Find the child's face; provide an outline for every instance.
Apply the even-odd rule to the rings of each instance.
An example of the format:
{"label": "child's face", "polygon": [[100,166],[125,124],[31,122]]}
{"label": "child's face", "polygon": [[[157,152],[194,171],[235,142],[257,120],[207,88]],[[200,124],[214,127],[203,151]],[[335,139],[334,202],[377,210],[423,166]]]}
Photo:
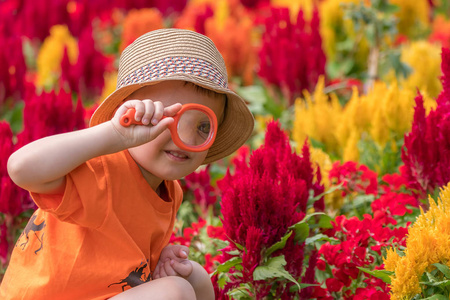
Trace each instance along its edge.
{"label": "child's face", "polygon": [[[207,155],[208,151],[198,152],[189,152],[179,149],[173,142],[171,138],[170,132],[167,128],[164,132],[152,141],[137,147],[129,149],[130,154],[140,167],[147,181],[151,184],[159,185],[158,181],[165,180],[174,180],[179,179],[195,171],[202,163]],[[162,102],[165,107],[177,103],[185,104],[190,103],[195,103],[207,106],[215,113],[218,120],[221,120],[225,104],[225,97],[214,97],[196,90],[195,86],[190,84],[186,85],[183,81],[167,81],[152,86],[148,86],[140,89],[127,98],[127,100],[136,99],[141,100],[148,99]]]}

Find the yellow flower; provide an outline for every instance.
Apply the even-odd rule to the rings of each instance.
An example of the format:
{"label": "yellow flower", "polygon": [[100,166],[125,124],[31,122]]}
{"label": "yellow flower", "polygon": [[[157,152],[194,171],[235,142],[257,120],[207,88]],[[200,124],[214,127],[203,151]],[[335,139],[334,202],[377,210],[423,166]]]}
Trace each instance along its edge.
{"label": "yellow flower", "polygon": [[[328,154],[320,149],[310,146],[311,157],[311,161],[315,167],[315,172],[317,172],[317,165],[320,169],[320,172],[322,180],[321,181],[327,191],[331,186],[329,178],[329,173],[332,167],[332,162]],[[324,196],[325,206],[327,209],[329,214],[336,212],[343,204],[343,199],[341,191],[336,191],[332,193],[329,193]],[[297,151],[300,151],[302,145],[297,145]]]}
{"label": "yellow flower", "polygon": [[61,71],[61,62],[63,58],[65,48],[67,48],[68,57],[71,64],[77,63],[78,55],[78,44],[75,38],[70,33],[66,25],[56,25],[50,28],[50,34],[44,41],[39,51],[37,59],[37,85],[41,87],[46,87],[54,85],[59,78]]}
{"label": "yellow flower", "polygon": [[412,74],[400,82],[401,86],[411,90],[419,89],[422,92],[426,92],[430,96],[436,98],[442,89],[442,85],[439,78],[441,75],[441,47],[423,40],[408,44],[402,49],[401,60],[407,64],[413,69]]}
{"label": "yellow flower", "polygon": [[429,17],[430,9],[428,0],[391,0],[390,2],[395,5],[399,6],[399,10],[396,14],[399,19],[398,26],[398,30],[400,34],[404,34],[410,36],[414,36],[418,29],[424,30],[422,29],[429,25]]}
{"label": "yellow flower", "polygon": [[340,117],[342,109],[336,96],[333,94],[328,97],[328,95],[324,94],[324,78],[320,77],[313,95],[311,95],[307,92],[305,92],[305,99],[297,99],[295,103],[295,117],[293,129],[293,139],[300,148],[302,146],[307,136],[323,144],[328,152],[339,152],[338,141],[334,134],[334,130],[340,121]]}
{"label": "yellow flower", "polygon": [[296,20],[299,10],[303,10],[304,15],[306,20],[312,19],[311,18],[314,7],[314,2],[316,1],[310,0],[272,0],[271,5],[275,7],[285,7],[289,8],[290,13],[292,21],[296,21]]}
{"label": "yellow flower", "polygon": [[422,211],[413,225],[409,228],[406,243],[405,255],[401,257],[392,249],[387,252],[387,256],[384,260],[386,270],[393,271],[396,273],[391,277],[391,299],[398,299],[411,298],[422,291],[419,280],[425,271],[430,272],[436,268],[432,264],[439,263],[449,266],[450,260],[450,252],[448,251],[450,244],[450,183],[441,190],[437,203],[429,196],[430,209],[426,212]]}

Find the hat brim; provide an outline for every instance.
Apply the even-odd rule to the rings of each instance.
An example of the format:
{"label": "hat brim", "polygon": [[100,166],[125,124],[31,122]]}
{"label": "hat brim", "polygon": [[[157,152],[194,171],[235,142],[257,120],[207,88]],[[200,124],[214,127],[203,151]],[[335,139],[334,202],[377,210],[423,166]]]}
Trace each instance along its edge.
{"label": "hat brim", "polygon": [[92,116],[90,122],[90,127],[97,125],[110,120],[113,116],[115,111],[127,97],[137,90],[145,86],[154,85],[161,82],[171,80],[178,80],[190,82],[204,88],[227,96],[227,102],[223,120],[218,129],[217,135],[214,143],[208,151],[208,153],[203,163],[207,164],[225,157],[233,153],[247,141],[253,131],[254,123],[254,119],[245,102],[239,95],[229,89],[213,85],[202,77],[183,73],[180,73],[153,80],[140,83],[127,85],[117,89],[104,100],[96,110]]}

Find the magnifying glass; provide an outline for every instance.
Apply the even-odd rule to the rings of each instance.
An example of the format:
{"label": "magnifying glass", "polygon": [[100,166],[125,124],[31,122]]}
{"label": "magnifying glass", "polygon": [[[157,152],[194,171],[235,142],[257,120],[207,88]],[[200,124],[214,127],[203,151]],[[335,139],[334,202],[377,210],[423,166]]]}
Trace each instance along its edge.
{"label": "magnifying glass", "polygon": [[[210,148],[214,142],[217,132],[217,118],[213,111],[208,107],[198,104],[190,103],[182,106],[181,110],[173,117],[174,121],[167,127],[170,131],[172,139],[179,148],[186,151],[195,152],[201,152]],[[132,125],[143,125],[143,123],[135,120],[135,108],[130,108],[120,119],[120,124],[125,127]]]}

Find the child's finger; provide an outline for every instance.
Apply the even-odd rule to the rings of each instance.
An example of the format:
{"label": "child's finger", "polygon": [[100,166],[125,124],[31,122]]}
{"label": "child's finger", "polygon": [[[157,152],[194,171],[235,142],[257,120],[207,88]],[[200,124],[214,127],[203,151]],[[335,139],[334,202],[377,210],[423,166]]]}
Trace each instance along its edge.
{"label": "child's finger", "polygon": [[186,260],[182,262],[178,262],[174,260],[172,260],[171,263],[173,270],[181,276],[184,277],[188,277],[192,272],[193,268],[192,263],[188,260]]}
{"label": "child's finger", "polygon": [[160,267],[159,274],[160,278],[167,277],[167,274],[166,274],[164,266],[163,265]]}
{"label": "child's finger", "polygon": [[144,116],[145,112],[145,104],[141,101],[135,100],[137,101],[133,101],[133,107],[134,107],[136,112],[135,113],[135,117],[134,117],[136,121],[141,121],[143,116]]}
{"label": "child's finger", "polygon": [[153,279],[157,279],[160,278],[160,273],[159,268],[160,270],[160,264],[158,263],[154,271],[153,272],[152,277]]}
{"label": "child's finger", "polygon": [[148,125],[154,116],[154,115],[156,108],[154,102],[150,100],[143,100],[142,103],[144,104],[145,110],[144,114],[142,118],[142,122],[144,125]]}
{"label": "child's finger", "polygon": [[169,258],[164,264],[164,269],[165,273],[169,276],[176,276],[178,275],[176,271],[174,270],[172,266],[171,261]]}
{"label": "child's finger", "polygon": [[[143,105],[142,101],[136,100],[131,100],[127,101],[118,108],[115,114],[115,116],[119,116],[120,117],[126,113],[130,108],[135,108],[135,110],[137,106],[139,106]],[[142,108],[143,111],[144,109],[144,107],[140,107]]]}
{"label": "child's finger", "polygon": [[153,117],[151,121],[152,125],[156,125],[161,119],[164,113],[164,106],[161,101],[157,101],[155,102],[154,103],[154,112]]}
{"label": "child's finger", "polygon": [[181,110],[182,106],[180,103],[176,103],[176,104],[171,105],[164,108],[164,115],[167,116],[171,117],[173,116]]}
{"label": "child's finger", "polygon": [[180,258],[187,259],[189,254],[189,248],[185,246],[180,246],[180,248],[178,252],[178,255]]}

